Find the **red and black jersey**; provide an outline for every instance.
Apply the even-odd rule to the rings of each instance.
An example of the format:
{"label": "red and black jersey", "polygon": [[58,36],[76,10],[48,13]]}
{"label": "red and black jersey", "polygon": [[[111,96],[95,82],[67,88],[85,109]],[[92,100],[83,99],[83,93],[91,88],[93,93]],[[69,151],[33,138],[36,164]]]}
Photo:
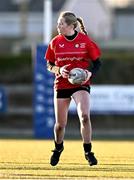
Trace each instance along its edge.
{"label": "red and black jersey", "polygon": [[[56,66],[61,67],[65,65],[69,64],[68,70],[70,70],[76,67],[86,69],[88,68],[90,64],[90,60],[94,61],[95,60],[100,57],[100,50],[96,43],[91,40],[88,36],[80,32],[79,32],[76,37],[72,40],[68,40],[64,35],[58,35],[54,38],[53,38],[48,47],[45,55],[45,59],[50,62],[55,64]],[[56,74],[55,85],[54,87],[57,89],[65,89],[78,87],[81,85],[74,85],[70,83],[69,82],[67,79],[63,78],[60,74]],[[84,85],[87,85],[91,82],[88,82]]]}

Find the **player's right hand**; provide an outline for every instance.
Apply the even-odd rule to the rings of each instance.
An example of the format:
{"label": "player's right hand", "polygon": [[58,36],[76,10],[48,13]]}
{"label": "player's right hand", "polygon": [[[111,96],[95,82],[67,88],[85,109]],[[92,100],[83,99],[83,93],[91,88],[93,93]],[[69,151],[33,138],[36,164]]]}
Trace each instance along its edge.
{"label": "player's right hand", "polygon": [[66,69],[71,65],[69,64],[67,65],[63,65],[65,66],[61,67],[59,73],[60,71],[61,76],[64,78],[68,78],[69,74],[69,70]]}

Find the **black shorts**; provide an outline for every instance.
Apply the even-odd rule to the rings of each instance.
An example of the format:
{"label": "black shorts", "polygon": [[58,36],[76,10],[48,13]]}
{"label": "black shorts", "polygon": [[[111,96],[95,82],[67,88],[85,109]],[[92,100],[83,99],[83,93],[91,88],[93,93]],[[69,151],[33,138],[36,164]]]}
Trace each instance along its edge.
{"label": "black shorts", "polygon": [[90,95],[90,86],[80,86],[82,87],[75,88],[65,89],[61,89],[55,90],[55,97],[58,98],[71,98],[71,97],[73,94],[74,93],[80,90],[84,90],[88,92]]}

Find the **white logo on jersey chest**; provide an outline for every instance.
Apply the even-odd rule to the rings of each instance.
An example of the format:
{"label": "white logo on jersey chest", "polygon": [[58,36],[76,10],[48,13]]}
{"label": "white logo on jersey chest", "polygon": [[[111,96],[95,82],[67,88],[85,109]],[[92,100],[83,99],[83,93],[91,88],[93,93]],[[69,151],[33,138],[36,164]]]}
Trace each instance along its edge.
{"label": "white logo on jersey chest", "polygon": [[75,48],[79,48],[79,44],[75,44]]}
{"label": "white logo on jersey chest", "polygon": [[85,48],[86,44],[87,43],[80,43],[80,48]]}
{"label": "white logo on jersey chest", "polygon": [[86,43],[82,43],[78,44],[75,44],[75,48],[85,48],[86,47]]}
{"label": "white logo on jersey chest", "polygon": [[61,48],[64,48],[64,44],[59,44],[60,49]]}

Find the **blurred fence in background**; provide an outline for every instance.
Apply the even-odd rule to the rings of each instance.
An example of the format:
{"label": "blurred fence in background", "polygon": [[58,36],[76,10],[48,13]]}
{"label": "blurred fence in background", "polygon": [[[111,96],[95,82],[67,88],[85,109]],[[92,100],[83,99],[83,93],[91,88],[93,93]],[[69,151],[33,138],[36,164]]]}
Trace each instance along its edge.
{"label": "blurred fence in background", "polygon": [[9,85],[4,86],[5,90],[8,100],[8,108],[7,112],[9,116],[15,115],[18,116],[23,116],[28,115],[26,116],[31,116],[31,115],[33,112],[32,107],[32,103],[31,103],[32,101],[33,89],[31,85],[26,85],[20,84],[22,85],[16,84],[18,85],[11,85],[7,86]]}
{"label": "blurred fence in background", "polygon": [[[134,66],[134,55],[133,51],[111,50],[103,50],[102,55],[102,65],[101,69],[93,80],[93,86],[92,84],[91,94],[96,92],[94,88],[98,86],[102,87],[102,92],[96,96],[98,100],[97,101],[99,107],[105,109],[105,107],[112,107],[111,101],[109,101],[109,104],[104,106],[104,102],[102,96],[111,100],[111,96],[114,96],[114,105],[113,105],[114,110],[118,110],[114,106],[116,104],[116,100],[118,97],[120,101],[117,108],[120,108],[120,113],[104,114],[104,112],[96,114],[92,111],[91,115],[91,119],[93,127],[93,136],[99,138],[116,137],[125,138],[129,137],[130,138],[134,138],[134,130],[133,132],[134,124],[133,105],[134,101],[133,94],[134,94],[131,90],[134,84],[133,72]],[[4,89],[5,93],[7,97],[7,111],[4,115],[0,113],[0,136],[17,137],[34,137],[33,105],[33,97],[34,87],[33,80],[34,68],[33,70],[34,62],[32,56],[32,52],[28,53],[30,54],[25,53],[18,55],[13,55],[11,54],[1,55],[0,68],[0,79],[1,85]],[[79,122],[77,114],[71,112],[70,108],[68,123],[66,133],[66,138],[80,138],[79,126]],[[127,112],[122,109],[127,107],[128,112],[132,111],[128,115]],[[125,89],[123,91],[120,89],[117,87],[122,87]],[[103,88],[103,86],[107,86],[107,89]],[[45,67],[43,71],[47,71]],[[114,87],[116,87],[116,92],[114,88]]]}
{"label": "blurred fence in background", "polygon": [[33,135],[33,127],[32,123],[33,113],[32,103],[33,89],[31,85],[17,84],[15,85],[3,85],[5,100],[6,98],[6,104],[4,108],[4,112],[0,113],[0,137],[24,137],[32,137]]}

